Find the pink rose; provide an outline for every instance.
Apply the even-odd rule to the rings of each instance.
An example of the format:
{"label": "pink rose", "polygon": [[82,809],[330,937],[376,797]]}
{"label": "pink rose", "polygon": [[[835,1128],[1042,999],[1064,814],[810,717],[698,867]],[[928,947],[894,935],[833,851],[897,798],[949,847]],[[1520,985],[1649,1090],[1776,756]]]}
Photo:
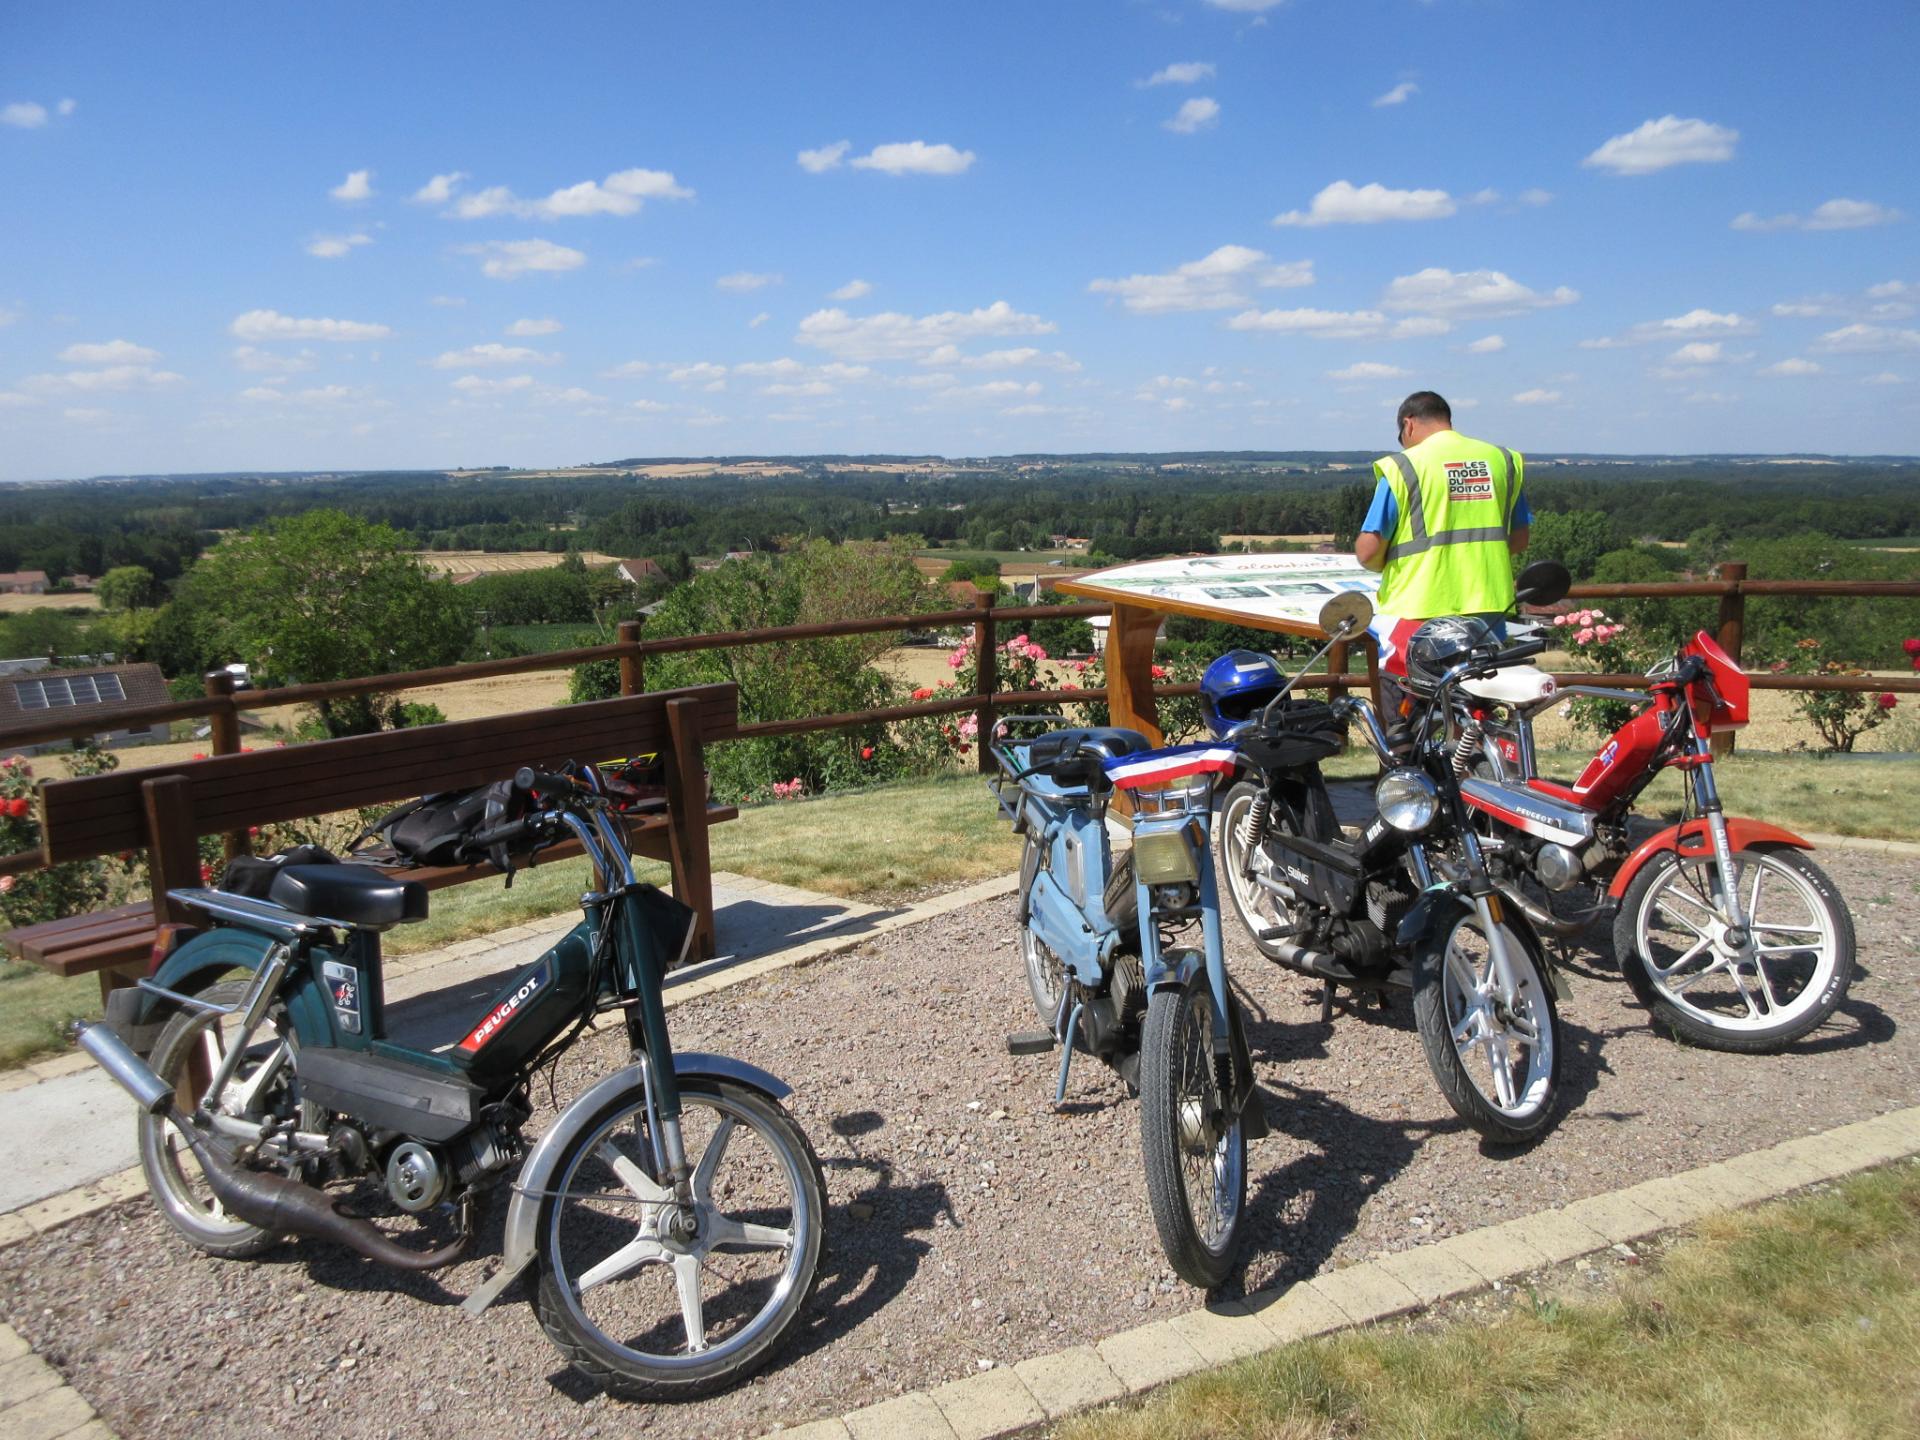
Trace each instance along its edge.
{"label": "pink rose", "polygon": [[1564,627],[1570,624],[1572,617],[1566,613],[1554,616],[1552,624],[1556,627]]}
{"label": "pink rose", "polygon": [[16,881],[16,877],[12,875],[0,876],[0,894],[5,894],[11,892],[15,885]]}
{"label": "pink rose", "polygon": [[1584,645],[1589,644],[1594,638],[1595,632],[1589,625],[1579,629],[1574,638],[1577,644]]}

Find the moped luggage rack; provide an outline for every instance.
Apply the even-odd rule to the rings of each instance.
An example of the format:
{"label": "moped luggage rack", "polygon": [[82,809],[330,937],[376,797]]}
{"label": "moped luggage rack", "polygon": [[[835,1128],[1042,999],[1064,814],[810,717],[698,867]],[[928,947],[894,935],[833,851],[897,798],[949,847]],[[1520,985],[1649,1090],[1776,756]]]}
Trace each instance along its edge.
{"label": "moped luggage rack", "polygon": [[[1042,731],[1063,728],[1063,718],[1055,715],[1009,715],[1000,718],[993,726],[986,748],[1001,772],[983,781],[995,799],[1000,817],[1012,825],[1016,834],[1023,833],[1024,821],[1016,800],[1009,799],[1007,792],[1009,785],[1018,791],[1026,780],[1035,777],[1045,780],[1050,778],[1042,767],[1024,767],[1008,748],[1008,743],[1018,743],[1008,733],[1010,727],[1024,725],[1037,727]],[[1061,786],[1059,799],[1077,798],[1083,789],[1087,800],[1103,811],[1108,797],[1093,787]]]}

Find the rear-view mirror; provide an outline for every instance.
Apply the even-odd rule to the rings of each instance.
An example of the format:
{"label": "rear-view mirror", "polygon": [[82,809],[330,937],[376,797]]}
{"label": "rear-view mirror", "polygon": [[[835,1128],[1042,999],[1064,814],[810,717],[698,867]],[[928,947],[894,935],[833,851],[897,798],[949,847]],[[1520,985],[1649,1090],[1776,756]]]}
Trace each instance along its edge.
{"label": "rear-view mirror", "polygon": [[1539,561],[1525,567],[1516,582],[1516,598],[1518,602],[1536,605],[1550,605],[1566,597],[1572,583],[1571,576],[1566,566],[1556,561]]}
{"label": "rear-view mirror", "polygon": [[1356,592],[1344,592],[1329,599],[1319,613],[1318,624],[1330,637],[1345,638],[1362,632],[1374,617],[1374,607],[1366,595]]}

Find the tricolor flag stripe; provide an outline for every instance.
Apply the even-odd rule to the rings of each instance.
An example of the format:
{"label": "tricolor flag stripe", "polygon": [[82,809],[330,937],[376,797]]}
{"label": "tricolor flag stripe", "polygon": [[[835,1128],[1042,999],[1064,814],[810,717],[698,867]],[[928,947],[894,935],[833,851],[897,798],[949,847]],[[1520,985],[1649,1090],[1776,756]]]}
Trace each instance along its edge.
{"label": "tricolor flag stripe", "polygon": [[1230,773],[1236,768],[1237,752],[1230,746],[1199,744],[1173,747],[1107,761],[1102,764],[1107,777],[1118,788],[1126,789],[1157,785],[1198,774]]}

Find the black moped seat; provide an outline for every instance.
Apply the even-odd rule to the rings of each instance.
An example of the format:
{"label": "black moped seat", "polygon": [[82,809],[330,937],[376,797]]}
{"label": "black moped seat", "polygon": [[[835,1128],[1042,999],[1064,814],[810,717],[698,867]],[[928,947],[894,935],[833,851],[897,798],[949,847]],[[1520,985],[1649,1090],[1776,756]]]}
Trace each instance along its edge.
{"label": "black moped seat", "polygon": [[1043,772],[1058,785],[1086,785],[1102,774],[1102,761],[1145,752],[1155,747],[1141,732],[1119,727],[1076,727],[1047,732],[1026,743],[1028,769]]}
{"label": "black moped seat", "polygon": [[419,882],[396,879],[372,867],[348,864],[285,866],[275,875],[267,897],[274,903],[294,913],[365,929],[384,929],[395,924],[427,919],[430,893]]}

